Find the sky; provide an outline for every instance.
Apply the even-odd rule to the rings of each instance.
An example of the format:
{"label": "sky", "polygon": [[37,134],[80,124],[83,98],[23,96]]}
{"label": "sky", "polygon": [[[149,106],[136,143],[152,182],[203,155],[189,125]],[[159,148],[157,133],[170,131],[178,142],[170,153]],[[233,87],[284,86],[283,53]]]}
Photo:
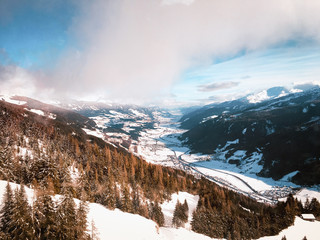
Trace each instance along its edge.
{"label": "sky", "polygon": [[233,99],[274,86],[283,86],[291,88],[300,83],[320,83],[320,1],[316,0],[192,0],[93,0],[0,0],[0,94],[23,95],[40,99],[60,99],[105,100],[123,103],[156,104],[164,106],[199,105]]}

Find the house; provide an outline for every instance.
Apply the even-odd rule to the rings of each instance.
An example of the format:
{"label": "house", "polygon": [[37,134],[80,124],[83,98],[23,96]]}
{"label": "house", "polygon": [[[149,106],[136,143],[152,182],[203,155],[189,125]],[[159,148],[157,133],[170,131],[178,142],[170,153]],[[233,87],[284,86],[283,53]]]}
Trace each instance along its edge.
{"label": "house", "polygon": [[309,221],[313,221],[312,222],[316,220],[315,216],[312,214],[301,214],[302,219]]}

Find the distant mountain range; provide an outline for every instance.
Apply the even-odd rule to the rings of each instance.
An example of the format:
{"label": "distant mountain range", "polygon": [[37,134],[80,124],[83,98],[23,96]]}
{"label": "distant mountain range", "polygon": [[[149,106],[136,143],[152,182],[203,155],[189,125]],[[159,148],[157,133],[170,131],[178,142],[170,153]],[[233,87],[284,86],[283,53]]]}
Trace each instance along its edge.
{"label": "distant mountain range", "polygon": [[[282,87],[277,87],[233,101],[208,105],[186,114],[180,119],[182,128],[189,130],[182,135],[181,140],[195,153],[213,154],[213,156],[239,166],[255,161],[255,163],[261,165],[261,169],[257,174],[261,176],[279,179],[285,175],[295,171],[297,172],[292,178],[293,182],[304,185],[320,184],[320,87],[301,86],[300,90],[290,91]],[[261,156],[256,158],[253,156]]]}

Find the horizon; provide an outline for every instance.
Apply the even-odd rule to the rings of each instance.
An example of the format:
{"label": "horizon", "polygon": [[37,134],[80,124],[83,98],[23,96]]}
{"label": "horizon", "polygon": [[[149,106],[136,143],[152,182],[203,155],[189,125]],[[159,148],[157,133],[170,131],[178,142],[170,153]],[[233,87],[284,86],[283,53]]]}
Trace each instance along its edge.
{"label": "horizon", "polygon": [[197,0],[171,0],[155,1],[139,0],[135,2],[124,0],[116,2],[97,0],[91,2],[70,0],[69,1],[55,0],[49,4],[39,0],[32,0],[27,3],[20,0],[4,0],[0,13],[0,94],[22,95],[42,100],[62,99],[64,98],[95,101],[102,99],[119,103],[131,103],[139,105],[184,106],[199,106],[211,103],[232,100],[276,86],[282,86],[291,89],[300,84],[312,83],[318,85],[320,81],[320,30],[319,2],[314,0],[299,2],[289,0],[284,2],[272,1],[267,2],[257,1],[229,2]]}

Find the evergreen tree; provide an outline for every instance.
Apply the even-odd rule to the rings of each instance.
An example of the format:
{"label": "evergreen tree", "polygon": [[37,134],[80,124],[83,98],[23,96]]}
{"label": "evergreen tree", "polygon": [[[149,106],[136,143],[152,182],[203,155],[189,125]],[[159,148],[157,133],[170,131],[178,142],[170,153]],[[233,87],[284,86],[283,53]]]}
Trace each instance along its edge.
{"label": "evergreen tree", "polygon": [[76,230],[75,239],[84,240],[84,239],[88,239],[88,235],[86,234],[87,228],[87,218],[88,206],[86,202],[80,201],[79,206],[76,212]]}
{"label": "evergreen tree", "polygon": [[19,190],[18,187],[15,192],[15,196],[13,214],[12,219],[15,227],[14,228],[12,232],[12,239],[32,239],[33,233],[32,223],[31,210],[30,206],[28,204],[24,186],[22,185]]}
{"label": "evergreen tree", "polygon": [[159,205],[157,201],[156,200],[155,204],[151,203],[150,206],[149,214],[150,219],[151,219],[156,222],[159,226],[163,226],[164,224],[164,216],[160,206]]}
{"label": "evergreen tree", "polygon": [[8,182],[6,186],[6,190],[3,197],[3,206],[0,212],[1,221],[0,222],[1,223],[0,228],[3,235],[4,236],[9,239],[11,235],[14,228],[14,223],[12,217],[13,217],[14,203],[14,198],[9,182]]}
{"label": "evergreen tree", "polygon": [[121,206],[121,210],[125,212],[130,212],[131,214],[132,210],[132,202],[130,197],[130,193],[128,187],[126,186],[123,187],[121,202],[122,203]]}
{"label": "evergreen tree", "polygon": [[68,192],[64,195],[62,200],[58,207],[58,212],[57,210],[58,215],[58,219],[57,223],[58,225],[57,238],[63,240],[70,240],[75,239],[76,221],[76,209],[75,204],[70,192]]}
{"label": "evergreen tree", "polygon": [[189,211],[188,205],[186,199],[182,205],[179,201],[179,199],[176,204],[173,216],[172,222],[173,226],[178,227],[183,227],[184,225],[188,220],[188,209]]}
{"label": "evergreen tree", "polygon": [[56,210],[54,204],[50,195],[49,195],[45,192],[41,193],[39,193],[33,207],[33,217],[35,238],[38,239],[53,239],[56,237],[57,231],[57,217]]}

